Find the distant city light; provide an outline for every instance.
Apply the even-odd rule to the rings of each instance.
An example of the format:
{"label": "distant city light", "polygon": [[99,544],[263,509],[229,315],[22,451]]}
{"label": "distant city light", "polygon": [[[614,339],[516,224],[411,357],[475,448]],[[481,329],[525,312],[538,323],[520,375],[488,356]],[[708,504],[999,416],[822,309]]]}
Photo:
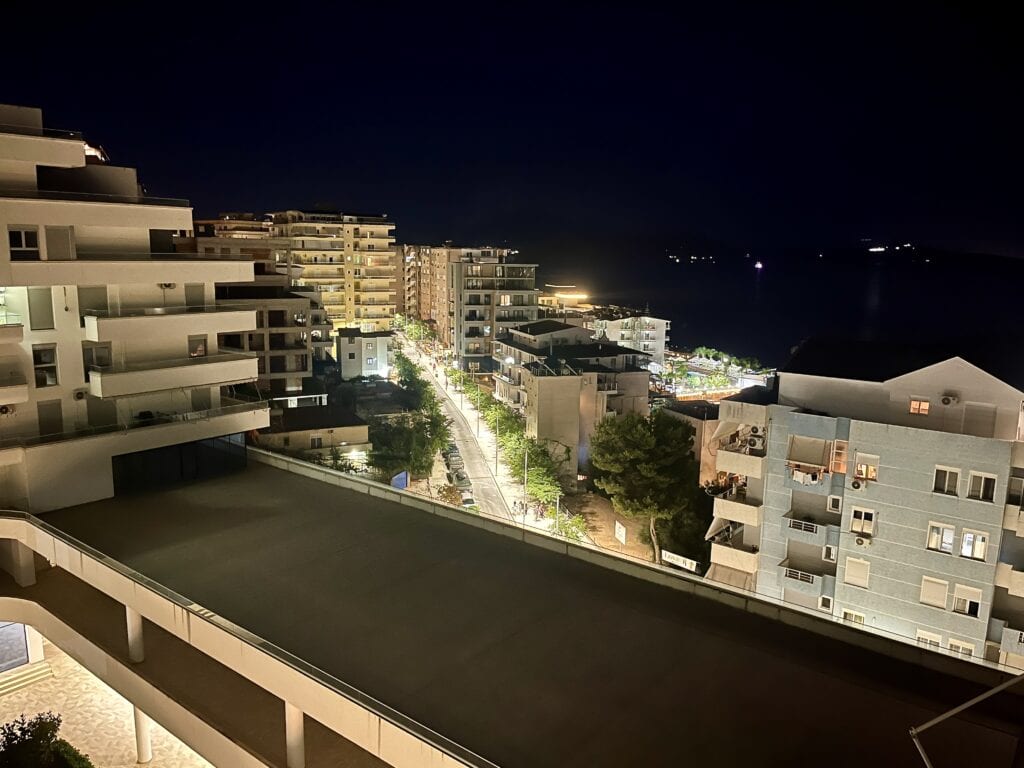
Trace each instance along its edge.
{"label": "distant city light", "polygon": [[761,261],[757,261],[753,267],[757,270],[762,270],[763,268],[763,264]]}
{"label": "distant city light", "polygon": [[886,251],[886,247],[882,246],[876,246],[868,249],[869,252],[882,252]]}

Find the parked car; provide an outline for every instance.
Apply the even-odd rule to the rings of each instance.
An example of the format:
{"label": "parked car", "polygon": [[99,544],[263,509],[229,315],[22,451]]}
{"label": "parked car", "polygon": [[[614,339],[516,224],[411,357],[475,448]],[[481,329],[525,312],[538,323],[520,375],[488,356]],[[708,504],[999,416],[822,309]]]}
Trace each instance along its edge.
{"label": "parked car", "polygon": [[464,462],[461,456],[457,454],[446,457],[446,462],[451,471],[464,469]]}
{"label": "parked car", "polygon": [[459,455],[459,450],[457,446],[453,443],[449,443],[440,451],[443,457],[447,458],[452,455]]}
{"label": "parked car", "polygon": [[471,493],[469,492],[463,492],[462,494],[461,505],[464,507],[476,507],[476,502]]}
{"label": "parked car", "polygon": [[464,470],[456,470],[447,474],[446,477],[449,484],[453,485],[460,490],[469,490],[472,486],[471,482],[469,479]]}

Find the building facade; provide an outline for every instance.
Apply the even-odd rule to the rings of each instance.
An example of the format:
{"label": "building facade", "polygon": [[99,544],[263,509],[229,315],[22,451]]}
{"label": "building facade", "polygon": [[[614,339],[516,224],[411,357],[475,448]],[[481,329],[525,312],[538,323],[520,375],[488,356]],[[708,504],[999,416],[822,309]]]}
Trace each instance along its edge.
{"label": "building facade", "polygon": [[312,293],[317,303],[323,306],[333,328],[358,328],[370,332],[390,329],[398,304],[399,279],[404,274],[394,248],[393,223],[383,216],[361,216],[330,212],[288,210],[271,214],[270,235],[277,251],[275,262],[290,265],[295,271],[293,285],[296,289]]}
{"label": "building facade", "polygon": [[363,332],[356,329],[341,329],[337,332],[336,345],[336,353],[342,380],[349,380],[361,377],[379,377],[387,380],[393,363],[392,341],[394,335],[390,332]]}
{"label": "building facade", "polygon": [[651,363],[664,366],[666,345],[669,339],[670,321],[645,315],[636,315],[625,317],[609,317],[598,311],[592,320],[588,320],[587,326],[593,330],[596,338],[603,336],[609,340],[640,351],[649,356]]}
{"label": "building facade", "polygon": [[174,253],[173,237],[191,234],[191,211],[186,201],[149,198],[141,194],[134,169],[109,166],[78,134],[45,130],[40,110],[0,106],[0,228],[6,231],[0,243],[0,450],[0,505],[38,512],[109,497],[157,451],[214,440],[264,426],[269,422],[265,404],[241,402],[231,397],[231,385],[255,381],[258,361],[251,356],[219,349],[218,334],[255,328],[255,314],[251,309],[217,307],[214,298],[215,282],[252,279],[252,262],[216,255]]}
{"label": "building facade", "polygon": [[889,375],[858,379],[847,373],[841,378],[804,370],[800,353],[780,375],[776,391],[759,388],[721,402],[716,468],[726,490],[714,499],[714,520],[708,534],[713,546],[708,578],[833,615],[842,620],[915,643],[963,656],[1024,666],[1024,551],[1020,513],[1024,478],[1024,444],[1020,442],[1024,391],[955,356],[912,370],[898,364]]}
{"label": "building facade", "polygon": [[630,413],[648,414],[649,372],[639,367],[642,355],[631,349],[607,342],[593,342],[587,329],[553,320],[543,320],[513,328],[494,343],[493,374],[496,398],[521,410],[526,420],[526,435],[546,444],[556,459],[565,459],[563,475],[573,478],[588,463],[590,440],[598,424],[610,415]]}

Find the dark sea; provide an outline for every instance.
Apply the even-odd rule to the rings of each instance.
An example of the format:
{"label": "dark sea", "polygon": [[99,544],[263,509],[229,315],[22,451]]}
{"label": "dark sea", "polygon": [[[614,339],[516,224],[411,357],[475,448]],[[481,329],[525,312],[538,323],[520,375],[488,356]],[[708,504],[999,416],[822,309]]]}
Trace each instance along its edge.
{"label": "dark sea", "polygon": [[[1021,322],[1020,296],[1024,282],[1024,261],[1003,257],[911,249],[889,249],[883,253],[853,252],[710,257],[659,259],[620,281],[618,287],[597,290],[594,301],[650,308],[651,314],[672,320],[670,347],[688,349],[702,344],[737,355],[758,357],[764,365],[783,365],[793,347],[807,337],[819,335],[929,342],[965,337],[1018,335]],[[1006,354],[1020,354],[1014,347]]]}

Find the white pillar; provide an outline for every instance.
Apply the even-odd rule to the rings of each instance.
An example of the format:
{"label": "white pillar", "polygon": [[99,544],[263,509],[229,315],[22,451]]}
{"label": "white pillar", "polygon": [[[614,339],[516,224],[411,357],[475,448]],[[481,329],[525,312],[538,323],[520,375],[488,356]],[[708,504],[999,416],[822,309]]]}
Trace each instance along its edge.
{"label": "white pillar", "polygon": [[44,660],[43,639],[41,634],[31,626],[25,625],[26,641],[29,663],[32,663]]}
{"label": "white pillar", "polygon": [[33,586],[36,582],[36,577],[34,556],[35,554],[33,550],[20,542],[15,540],[10,540],[10,547],[12,571],[11,575],[18,586],[23,587]]}
{"label": "white pillar", "polygon": [[142,617],[138,612],[125,605],[127,626],[128,646],[128,650],[129,660],[134,663],[138,663],[144,661],[144,649]]}
{"label": "white pillar", "polygon": [[301,709],[285,701],[286,753],[286,762],[287,768],[305,768],[304,731],[304,715]]}
{"label": "white pillar", "polygon": [[137,707],[133,705],[135,733],[138,763],[148,763],[152,761],[151,726],[151,719]]}

